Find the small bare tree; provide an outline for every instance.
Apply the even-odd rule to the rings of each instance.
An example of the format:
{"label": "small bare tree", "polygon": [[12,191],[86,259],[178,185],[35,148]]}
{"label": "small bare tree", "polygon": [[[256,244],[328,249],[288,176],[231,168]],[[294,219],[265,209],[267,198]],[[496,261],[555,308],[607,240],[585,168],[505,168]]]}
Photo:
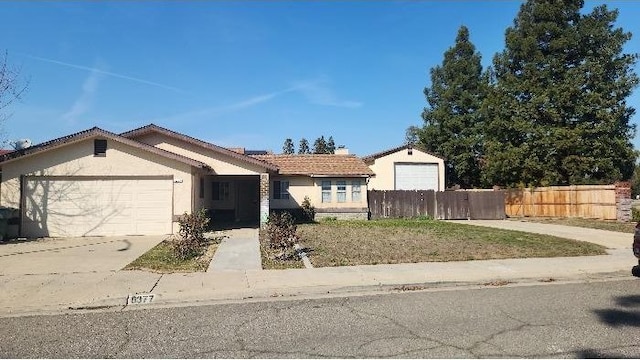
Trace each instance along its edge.
{"label": "small bare tree", "polygon": [[20,100],[27,89],[29,81],[21,77],[21,69],[18,67],[11,66],[8,59],[8,51],[5,51],[0,60],[0,122],[4,121],[9,118],[11,114],[6,112],[6,108],[16,100]]}

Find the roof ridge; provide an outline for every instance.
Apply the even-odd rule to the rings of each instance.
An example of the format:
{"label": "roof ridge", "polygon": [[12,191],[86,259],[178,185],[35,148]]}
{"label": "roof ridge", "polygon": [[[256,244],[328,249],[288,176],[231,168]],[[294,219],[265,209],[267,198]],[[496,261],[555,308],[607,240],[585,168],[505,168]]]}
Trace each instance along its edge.
{"label": "roof ridge", "polygon": [[271,170],[277,171],[278,167],[271,163],[242,154],[238,153],[226,148],[194,137],[171,130],[152,123],[142,127],[122,133],[121,136],[128,138],[131,136],[135,136],[136,133],[142,133],[146,131],[157,131],[166,135],[181,139],[182,140],[211,150],[216,151],[231,157],[251,163],[255,165],[263,166]]}
{"label": "roof ridge", "polygon": [[198,166],[204,168],[210,168],[207,164],[201,162],[190,158],[131,139],[127,138],[115,133],[94,126],[94,127],[44,142],[35,145],[24,149],[14,151],[0,156],[0,163],[23,156],[28,155],[42,151],[46,151],[47,149],[62,146],[73,140],[81,139],[95,134],[104,136],[127,145],[139,147],[162,156],[169,157],[182,162],[188,163],[193,166]]}

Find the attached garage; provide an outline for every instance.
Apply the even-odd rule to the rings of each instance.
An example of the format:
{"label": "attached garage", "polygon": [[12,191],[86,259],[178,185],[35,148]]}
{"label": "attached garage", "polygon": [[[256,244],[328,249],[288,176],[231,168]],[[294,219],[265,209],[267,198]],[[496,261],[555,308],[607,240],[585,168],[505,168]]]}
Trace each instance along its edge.
{"label": "attached garage", "polygon": [[438,191],[439,187],[438,178],[439,180],[438,164],[401,164],[395,163],[395,190],[433,190]]}
{"label": "attached garage", "polygon": [[22,236],[33,237],[45,237],[105,236],[122,235],[159,235],[172,233],[173,176],[103,176],[99,177],[85,176],[23,176],[21,207],[23,209],[21,227]]}
{"label": "attached garage", "polygon": [[163,235],[175,233],[178,229],[177,219],[183,214],[192,212],[196,207],[195,179],[210,174],[211,168],[204,163],[96,128],[84,131],[0,156],[2,175],[0,190],[0,205],[18,209],[19,236],[28,238],[47,237],[114,236],[141,235]]}

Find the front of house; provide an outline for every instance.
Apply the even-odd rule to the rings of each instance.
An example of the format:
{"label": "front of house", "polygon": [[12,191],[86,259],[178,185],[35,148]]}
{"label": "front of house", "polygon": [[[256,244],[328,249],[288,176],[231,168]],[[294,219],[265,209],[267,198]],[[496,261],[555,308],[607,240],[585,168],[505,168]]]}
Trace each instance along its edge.
{"label": "front of house", "polygon": [[352,155],[249,155],[241,151],[228,149],[151,124],[122,134],[115,134],[98,128],[94,128],[0,156],[2,175],[0,190],[0,205],[20,209],[19,235],[25,237],[56,237],[172,234],[177,231],[177,220],[182,214],[205,208],[211,211],[215,221],[248,224],[264,223],[272,209],[297,209],[307,196],[320,216],[348,218],[367,218],[367,180],[373,173],[362,160]]}

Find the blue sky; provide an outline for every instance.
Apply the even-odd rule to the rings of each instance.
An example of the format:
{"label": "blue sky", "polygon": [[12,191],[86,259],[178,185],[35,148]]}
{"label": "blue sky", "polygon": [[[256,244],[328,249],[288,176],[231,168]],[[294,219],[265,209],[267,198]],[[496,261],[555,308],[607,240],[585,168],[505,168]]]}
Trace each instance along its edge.
{"label": "blue sky", "polygon": [[[444,51],[452,45],[460,25],[469,27],[472,41],[483,56],[483,63],[486,67],[495,53],[504,49],[504,30],[512,24],[521,3],[517,1],[491,1],[345,2],[333,1],[141,2],[19,2],[0,2],[2,45],[9,53],[9,61],[30,78],[29,89],[23,100],[8,108],[12,115],[4,124],[4,137],[9,141],[28,137],[37,143],[97,126],[117,133],[153,123],[223,146],[281,151],[285,137],[293,138],[295,145],[303,136],[311,142],[320,135],[333,136],[337,143],[362,156],[402,145],[407,126],[423,124],[419,115],[426,104],[422,91],[429,83],[429,69],[441,63]],[[628,52],[640,52],[640,1],[607,1],[608,7],[621,10],[617,25],[636,35],[625,47]],[[640,111],[640,93],[637,89],[628,102]],[[585,11],[603,2],[587,1]],[[640,137],[635,137],[634,145],[640,149]],[[635,115],[633,123],[640,123],[640,115]]]}

